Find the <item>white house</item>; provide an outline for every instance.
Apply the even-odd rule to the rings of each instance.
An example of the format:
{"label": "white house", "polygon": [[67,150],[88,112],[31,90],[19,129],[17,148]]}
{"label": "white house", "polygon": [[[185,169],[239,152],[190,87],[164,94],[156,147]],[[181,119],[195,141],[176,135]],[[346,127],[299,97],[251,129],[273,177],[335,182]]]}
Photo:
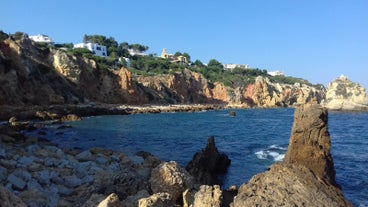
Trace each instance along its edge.
{"label": "white house", "polygon": [[275,71],[267,72],[269,75],[274,76],[284,76],[284,73],[281,71],[277,71],[279,70]]}
{"label": "white house", "polygon": [[128,49],[129,54],[132,56],[147,56],[147,54],[143,52],[133,49]]}
{"label": "white house", "polygon": [[88,43],[84,43],[74,44],[74,48],[85,48],[89,50],[94,54],[101,57],[107,57],[107,51],[106,46],[100,45],[96,43],[92,43],[86,42]]}
{"label": "white house", "polygon": [[236,68],[239,68],[246,69],[250,68],[248,64],[223,64],[225,70],[227,70],[231,71]]}
{"label": "white house", "polygon": [[43,34],[38,34],[40,35],[29,36],[30,39],[36,42],[40,42],[51,43],[54,41],[48,36]]}

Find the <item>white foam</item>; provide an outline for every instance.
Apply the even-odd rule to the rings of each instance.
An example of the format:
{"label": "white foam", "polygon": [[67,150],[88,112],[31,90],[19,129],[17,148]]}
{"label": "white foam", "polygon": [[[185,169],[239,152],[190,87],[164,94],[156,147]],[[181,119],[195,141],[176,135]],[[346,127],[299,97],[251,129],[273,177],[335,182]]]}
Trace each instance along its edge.
{"label": "white foam", "polygon": [[271,149],[276,149],[283,150],[287,150],[287,148],[279,146],[275,144],[268,147]]}
{"label": "white foam", "polygon": [[266,149],[258,151],[254,153],[257,157],[259,159],[265,160],[268,159],[277,162],[279,162],[283,160],[285,156],[285,154],[284,154],[287,149],[283,147],[276,145],[271,145]]}
{"label": "white foam", "polygon": [[273,159],[275,160],[273,161],[279,162],[283,161],[283,160],[285,156],[285,154],[281,154],[279,155]]}
{"label": "white foam", "polygon": [[267,155],[262,149],[261,151],[255,152],[255,156],[256,155],[258,159],[267,159]]}

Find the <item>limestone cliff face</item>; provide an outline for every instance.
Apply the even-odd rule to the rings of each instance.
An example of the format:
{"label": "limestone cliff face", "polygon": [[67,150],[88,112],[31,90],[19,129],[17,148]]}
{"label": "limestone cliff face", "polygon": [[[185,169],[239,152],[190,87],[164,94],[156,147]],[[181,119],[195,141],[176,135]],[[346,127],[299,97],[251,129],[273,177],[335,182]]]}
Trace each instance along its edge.
{"label": "limestone cliff face", "polygon": [[365,88],[358,84],[351,81],[343,75],[341,76],[330,83],[327,89],[326,99],[324,104],[328,109],[335,110],[368,110],[368,100]]}
{"label": "limestone cliff face", "polygon": [[29,39],[23,39],[16,42],[8,39],[1,43],[0,44],[0,104],[17,105],[56,104],[78,102],[82,101],[82,97],[79,95],[79,91],[74,87],[64,78],[57,74],[57,73],[50,65],[48,61],[49,57],[49,52],[36,47],[32,43]]}
{"label": "limestone cliff face", "polygon": [[0,84],[0,104],[31,105],[43,105],[56,104],[79,103],[87,101],[92,101],[104,103],[116,103],[143,104],[149,102],[144,90],[140,88],[132,78],[131,74],[127,69],[123,68],[119,70],[99,70],[95,62],[92,60],[81,57],[72,56],[61,50],[45,49],[43,50],[35,46],[33,42],[26,38],[16,41],[6,40],[0,44]]}
{"label": "limestone cliff face", "polygon": [[0,43],[0,105],[40,105],[96,102],[114,104],[194,104],[198,103],[207,104],[226,104],[243,107],[281,107],[305,103],[315,99],[319,101],[324,95],[323,90],[318,90],[312,87],[297,85],[291,85],[272,83],[266,78],[259,77],[254,84],[244,87],[232,88],[218,82],[214,83],[209,82],[202,74],[194,72],[188,69],[171,74],[145,77],[141,76],[133,77],[130,71],[124,67],[119,70],[106,69],[100,70],[95,61],[82,57],[69,55],[66,51],[38,47],[35,43],[27,38],[15,41],[8,39]]}
{"label": "limestone cliff face", "polygon": [[306,85],[302,85],[298,83],[291,85],[289,84],[271,83],[268,78],[261,77],[257,77],[255,84],[250,84],[244,91],[244,100],[253,106],[262,107],[292,106],[296,104],[301,104],[308,103],[312,101],[316,101],[319,103],[323,98],[325,93],[323,89],[318,89]]}
{"label": "limestone cliff face", "polygon": [[342,192],[335,181],[335,173],[332,158],[330,152],[330,139],[327,126],[328,117],[326,109],[316,104],[307,104],[298,108],[295,113],[294,122],[290,139],[288,150],[283,162],[272,165],[267,172],[254,176],[248,183],[241,186],[239,192],[231,206],[233,207],[248,206],[338,206],[352,206],[344,197]]}
{"label": "limestone cliff face", "polygon": [[167,75],[163,75],[148,77],[138,77],[137,81],[141,84],[147,89],[148,89],[154,102],[178,103],[180,104],[189,103],[227,103],[228,89],[221,84],[217,83],[213,84],[209,83],[205,77],[201,74],[186,69],[181,72],[176,73]]}

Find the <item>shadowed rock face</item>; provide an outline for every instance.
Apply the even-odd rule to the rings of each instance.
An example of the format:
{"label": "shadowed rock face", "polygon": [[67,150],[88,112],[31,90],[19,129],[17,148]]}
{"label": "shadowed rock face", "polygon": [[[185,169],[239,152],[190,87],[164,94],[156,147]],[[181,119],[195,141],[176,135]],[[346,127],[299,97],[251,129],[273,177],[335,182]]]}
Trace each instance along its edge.
{"label": "shadowed rock face", "polygon": [[330,151],[331,145],[327,122],[328,122],[328,114],[327,109],[315,104],[306,104],[296,109],[294,118],[294,122],[289,142],[289,146],[283,162],[290,164],[298,164],[303,165],[311,170],[317,176],[321,178],[327,179],[330,183],[335,184],[335,173],[333,161]]}
{"label": "shadowed rock face", "polygon": [[217,149],[215,145],[215,141],[213,136],[208,138],[208,142],[205,149],[199,152],[194,155],[192,160],[187,165],[186,169],[191,175],[195,177],[198,183],[206,185],[210,185],[219,184],[220,182],[216,177],[216,175],[225,173],[231,161],[225,154],[220,154]]}
{"label": "shadowed rock face", "polygon": [[341,190],[335,180],[335,174],[333,162],[330,152],[330,138],[327,127],[328,115],[327,110],[319,105],[315,104],[306,104],[296,109],[293,126],[288,149],[283,162],[272,165],[268,171],[254,176],[248,183],[241,186],[238,194],[230,206],[234,207],[247,206],[351,206],[351,204],[345,199]]}

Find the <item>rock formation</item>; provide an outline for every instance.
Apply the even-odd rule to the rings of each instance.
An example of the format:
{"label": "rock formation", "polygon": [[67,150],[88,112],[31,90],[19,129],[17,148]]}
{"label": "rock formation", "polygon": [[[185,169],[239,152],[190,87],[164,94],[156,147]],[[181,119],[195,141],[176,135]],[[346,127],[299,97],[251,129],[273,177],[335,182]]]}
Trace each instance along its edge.
{"label": "rock formation", "polygon": [[294,121],[289,142],[289,145],[283,161],[285,163],[302,165],[310,169],[317,177],[328,180],[331,184],[335,184],[335,174],[333,160],[330,151],[331,144],[328,129],[328,114],[327,109],[315,104],[313,105],[307,104],[301,106],[295,110]]}
{"label": "rock formation", "polygon": [[153,193],[157,193],[164,192],[169,194],[176,203],[182,203],[182,194],[185,190],[194,186],[194,181],[192,177],[174,161],[165,162],[153,169],[151,174],[150,183],[151,189]]}
{"label": "rock formation", "polygon": [[326,98],[323,104],[327,108],[331,110],[348,110],[353,111],[368,110],[368,100],[365,88],[358,84],[350,81],[346,76],[342,75],[329,84],[327,89]]}
{"label": "rock formation", "polygon": [[298,84],[294,85],[271,83],[267,78],[259,77],[253,85],[232,88],[218,82],[211,83],[201,74],[187,69],[171,74],[164,74],[153,76],[133,76],[128,69],[122,68],[118,70],[108,69],[100,69],[98,65],[94,60],[79,56],[72,56],[65,51],[40,47],[29,39],[25,37],[16,41],[7,39],[0,43],[0,105],[44,105],[67,104],[76,104],[92,102],[114,104],[194,104],[198,103],[207,104],[228,104],[239,107],[266,107],[289,106],[305,103],[315,98],[319,101],[324,95],[324,91],[308,86]]}
{"label": "rock formation", "polygon": [[271,83],[269,79],[264,77],[258,76],[254,84],[249,84],[244,92],[245,99],[251,106],[264,107],[275,107],[279,106],[284,107],[289,106],[298,105],[311,102],[313,100],[317,100],[318,104],[324,97],[324,90],[309,86],[297,83],[293,85],[287,84]]}
{"label": "rock formation", "polygon": [[351,204],[345,199],[341,190],[336,184],[332,158],[330,154],[330,139],[327,127],[327,110],[316,104],[307,104],[298,108],[295,113],[294,123],[290,139],[288,150],[283,162],[272,165],[268,171],[254,176],[248,183],[241,186],[238,194],[231,205],[233,207],[262,205],[260,206],[351,206]]}
{"label": "rock formation", "polygon": [[145,198],[143,198],[138,201],[138,207],[176,207],[175,203],[174,203],[172,198],[170,194],[168,193],[157,193]]}
{"label": "rock formation", "polygon": [[208,142],[205,148],[198,152],[194,155],[192,160],[190,161],[186,167],[186,169],[191,175],[195,177],[198,183],[205,185],[211,185],[220,184],[221,180],[218,180],[217,176],[226,172],[229,165],[231,161],[226,154],[219,153],[217,148],[215,145],[215,140],[213,136],[208,138]]}

